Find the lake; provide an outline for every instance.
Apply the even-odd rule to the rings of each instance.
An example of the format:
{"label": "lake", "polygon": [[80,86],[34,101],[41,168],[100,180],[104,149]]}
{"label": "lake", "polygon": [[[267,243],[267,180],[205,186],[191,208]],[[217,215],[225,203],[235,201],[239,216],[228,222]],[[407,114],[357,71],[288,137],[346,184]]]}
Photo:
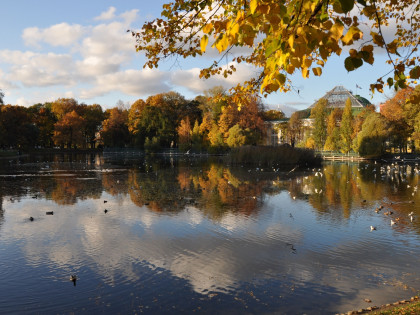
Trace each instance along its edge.
{"label": "lake", "polygon": [[416,295],[420,289],[420,218],[419,167],[415,164],[386,164],[341,162],[327,163],[321,168],[290,171],[293,167],[285,170],[226,165],[218,158],[204,158],[189,156],[145,156],[133,153],[125,155],[106,153],[94,155],[49,155],[0,160],[0,314],[7,314],[131,314],[192,314],[331,314],[393,302]]}

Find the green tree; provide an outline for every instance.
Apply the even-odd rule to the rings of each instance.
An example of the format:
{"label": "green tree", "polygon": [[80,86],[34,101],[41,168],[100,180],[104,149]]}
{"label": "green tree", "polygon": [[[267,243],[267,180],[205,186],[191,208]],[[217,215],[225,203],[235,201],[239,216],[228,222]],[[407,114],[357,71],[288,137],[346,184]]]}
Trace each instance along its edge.
{"label": "green tree", "polygon": [[230,128],[228,132],[228,136],[226,140],[226,144],[231,148],[240,146],[244,145],[246,141],[246,137],[242,129],[239,125],[240,124],[237,124]]}
{"label": "green tree", "polygon": [[144,110],[146,106],[146,102],[142,99],[137,99],[131,106],[128,113],[128,129],[131,136],[135,145],[142,146],[145,140],[145,136],[144,133],[142,133],[140,128],[139,128],[142,115],[143,111]]}
{"label": "green tree", "polygon": [[140,104],[137,108],[132,106],[130,122],[130,132],[136,136],[136,143],[142,145],[141,140],[147,138],[152,139],[156,137],[162,147],[169,147],[173,143],[177,142],[177,129],[182,119],[190,115],[195,116],[188,110],[195,106],[195,105],[188,102],[181,94],[174,92],[168,92],[155,95],[149,97],[144,104]]}
{"label": "green tree", "polygon": [[357,150],[360,154],[364,156],[371,155],[377,156],[383,154],[385,151],[385,142],[389,136],[389,124],[383,116],[376,112],[372,112],[367,116],[357,137]]}
{"label": "green tree", "polygon": [[[228,66],[223,64],[224,58],[217,57],[211,65],[201,71],[201,77],[207,78],[213,75],[221,74],[226,77],[235,73],[235,63],[245,62],[261,69],[245,86],[246,92],[259,90],[263,93],[270,93],[276,91],[287,91],[291,89],[289,77],[299,71],[305,79],[311,74],[318,76],[322,75],[322,69],[330,57],[342,54],[344,46],[351,47],[343,65],[348,72],[361,67],[364,63],[373,64],[375,48],[381,47],[386,50],[391,73],[388,78],[380,77],[376,83],[371,85],[372,90],[382,91],[385,79],[388,85],[397,88],[405,87],[408,75],[413,79],[418,79],[420,75],[419,56],[417,52],[420,35],[420,21],[417,16],[420,8],[419,0],[390,1],[386,0],[367,1],[361,0],[291,0],[287,1],[265,0],[234,1],[216,0],[175,0],[163,5],[161,17],[145,23],[139,31],[131,31],[137,42],[136,47],[138,51],[144,51],[147,59],[145,66],[152,68],[157,67],[160,61],[173,56],[194,57],[205,54],[210,44],[221,54],[228,57],[234,47],[243,47],[244,54],[237,53]],[[368,21],[370,34],[364,34],[360,27],[362,21]],[[384,39],[385,30],[390,36]],[[371,40],[366,40],[366,35],[370,35]]]}
{"label": "green tree", "polygon": [[341,151],[344,153],[348,153],[351,149],[352,145],[352,141],[353,127],[352,128],[353,121],[352,108],[351,104],[351,100],[352,99],[348,98],[345,104],[345,108],[342,117],[340,128],[341,144],[340,142]]}
{"label": "green tree", "polygon": [[327,100],[323,98],[319,100],[311,111],[311,116],[314,120],[313,137],[315,144],[316,149],[321,150],[324,146],[326,138],[326,108],[328,103]]}

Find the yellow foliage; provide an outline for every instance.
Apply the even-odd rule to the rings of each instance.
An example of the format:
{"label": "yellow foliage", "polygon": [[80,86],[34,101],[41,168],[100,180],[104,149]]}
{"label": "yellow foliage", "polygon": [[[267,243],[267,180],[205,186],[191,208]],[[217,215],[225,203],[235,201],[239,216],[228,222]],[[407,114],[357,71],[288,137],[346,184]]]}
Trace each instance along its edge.
{"label": "yellow foliage", "polygon": [[[144,24],[140,32],[132,32],[137,41],[136,51],[146,51],[146,66],[152,68],[157,67],[162,58],[177,55],[185,57],[200,55],[206,52],[210,33],[215,39],[213,46],[222,55],[235,46],[243,46],[250,49],[241,55],[234,56],[232,61],[247,63],[263,70],[253,78],[245,83],[244,90],[254,92],[260,90],[266,94],[276,91],[287,91],[290,83],[288,76],[300,71],[306,79],[311,71],[317,76],[322,74],[321,66],[332,56],[341,54],[342,46],[357,44],[360,50],[352,49],[344,67],[351,72],[366,63],[372,64],[374,60],[374,46],[385,47],[389,58],[388,63],[394,66],[397,78],[391,73],[394,88],[402,87],[416,79],[407,81],[407,76],[411,71],[415,78],[419,72],[416,67],[420,62],[416,44],[420,35],[420,20],[417,15],[420,10],[420,2],[416,0],[393,1],[379,0],[365,4],[357,0],[360,11],[353,10],[350,17],[348,13],[354,8],[355,0],[343,0],[330,2],[310,0],[294,0],[286,1],[264,0],[234,1],[210,0],[203,1],[181,0],[173,0],[163,6],[162,17]],[[206,78],[220,74],[227,76],[234,72],[224,70],[225,58],[216,58],[214,63],[202,70],[200,76]],[[366,45],[362,42],[363,33],[359,28],[360,21],[367,21],[371,27],[372,44]],[[392,82],[386,79],[371,85],[372,90],[382,91],[383,81]],[[275,74],[281,72],[286,78],[283,83]],[[386,41],[381,35],[386,31],[389,36]]]}

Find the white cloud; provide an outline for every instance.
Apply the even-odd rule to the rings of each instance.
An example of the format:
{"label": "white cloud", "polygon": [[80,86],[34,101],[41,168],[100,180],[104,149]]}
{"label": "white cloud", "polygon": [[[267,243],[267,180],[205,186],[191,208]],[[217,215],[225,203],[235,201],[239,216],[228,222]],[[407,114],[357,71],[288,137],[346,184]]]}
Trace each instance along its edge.
{"label": "white cloud", "polygon": [[116,91],[135,96],[146,95],[151,95],[169,91],[170,87],[166,81],[167,77],[167,73],[156,70],[144,69],[142,70],[127,70],[108,74],[98,77],[93,88],[82,90],[80,97],[83,99],[87,99],[103,95],[112,91]]}
{"label": "white cloud", "polygon": [[95,20],[110,20],[115,18],[115,16],[116,8],[111,6],[107,11],[103,12],[98,16],[93,19]]}
{"label": "white cloud", "polygon": [[12,65],[5,76],[6,80],[13,82],[19,82],[27,87],[39,86],[68,85],[74,84],[74,78],[72,74],[73,64],[73,60],[71,55],[63,54],[56,54],[52,53],[42,54],[30,52],[10,51],[4,50],[6,51],[0,51],[0,57],[4,62]]}
{"label": "white cloud", "polygon": [[75,44],[81,37],[84,33],[84,27],[78,24],[72,25],[65,23],[60,23],[45,29],[40,29],[37,27],[32,27],[24,29],[22,37],[26,45],[31,46],[39,48],[42,42],[49,44],[53,46],[70,46]]}
{"label": "white cloud", "polygon": [[195,93],[202,93],[203,91],[215,86],[222,86],[228,89],[238,84],[248,80],[256,74],[257,69],[249,65],[243,63],[239,64],[235,63],[230,63],[226,66],[234,65],[237,70],[232,75],[225,78],[221,75],[212,77],[208,79],[200,79],[199,76],[200,68],[193,68],[189,70],[179,70],[172,73],[171,79],[171,83],[177,86],[181,86]]}
{"label": "white cloud", "polygon": [[125,25],[129,25],[135,21],[137,19],[139,10],[135,9],[132,9],[134,10],[123,12],[120,16],[123,20],[125,24]]}

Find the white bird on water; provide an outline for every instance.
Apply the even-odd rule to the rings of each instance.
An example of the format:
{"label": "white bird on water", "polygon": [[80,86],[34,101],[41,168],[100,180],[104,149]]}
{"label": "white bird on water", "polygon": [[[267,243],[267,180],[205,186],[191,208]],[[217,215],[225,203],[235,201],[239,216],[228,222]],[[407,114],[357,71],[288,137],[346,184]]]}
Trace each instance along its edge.
{"label": "white bird on water", "polygon": [[371,232],[372,231],[376,230],[376,227],[375,227],[371,225],[370,228]]}
{"label": "white bird on water", "polygon": [[392,226],[396,224],[396,222],[391,219],[391,223],[390,221],[391,226]]}

